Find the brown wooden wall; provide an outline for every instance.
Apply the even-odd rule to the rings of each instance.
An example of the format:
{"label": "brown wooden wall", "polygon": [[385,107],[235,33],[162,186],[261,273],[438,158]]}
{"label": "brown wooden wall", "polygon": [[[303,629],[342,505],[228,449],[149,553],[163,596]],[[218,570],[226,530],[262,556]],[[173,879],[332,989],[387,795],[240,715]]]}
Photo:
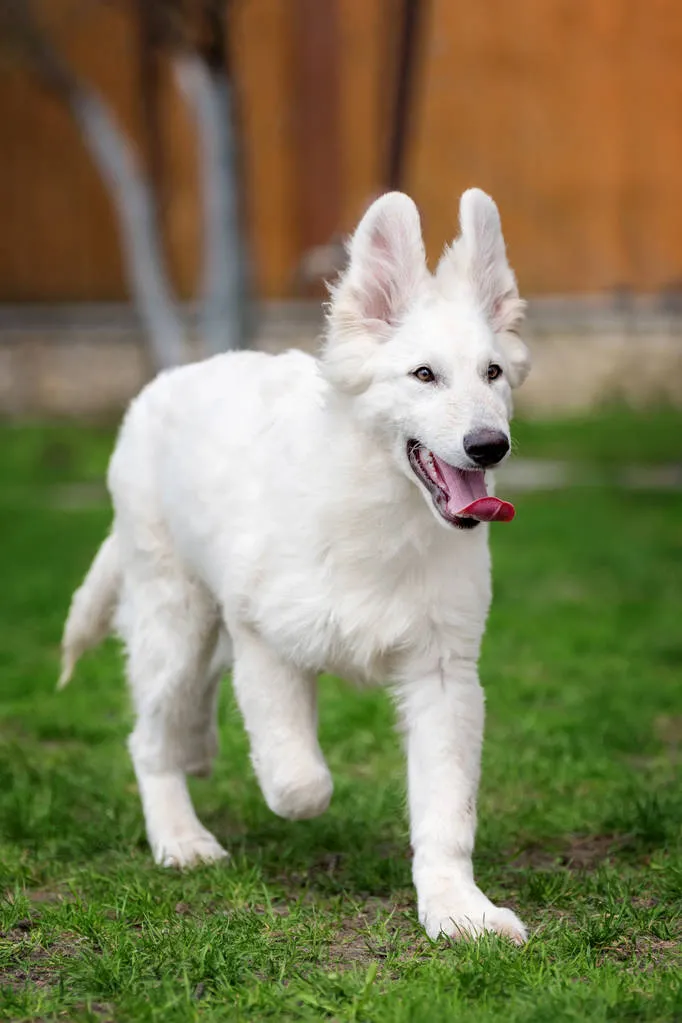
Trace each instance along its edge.
{"label": "brown wooden wall", "polygon": [[[430,0],[405,186],[422,207],[428,249],[434,259],[455,228],[458,193],[474,183],[491,192],[500,206],[512,260],[525,293],[582,293],[628,285],[640,291],[654,291],[682,281],[682,203],[678,200],[682,163],[682,4],[672,0]],[[290,295],[301,250],[329,227],[349,231],[369,199],[381,189],[386,136],[387,72],[395,0],[335,0],[336,79],[315,95],[302,94],[302,26],[306,25],[305,0],[233,0],[233,45],[242,105],[248,222],[259,287],[264,296]],[[114,219],[106,193],[67,112],[7,60],[0,64],[0,301],[111,300],[126,295]],[[41,7],[52,35],[79,73],[103,92],[144,155],[145,137],[139,93],[138,39],[126,0],[95,5],[85,16],[75,0],[43,0]],[[174,279],[184,297],[192,294],[198,276],[200,218],[192,124],[165,68],[161,96],[165,236]],[[337,102],[325,120],[323,104],[336,88]]]}

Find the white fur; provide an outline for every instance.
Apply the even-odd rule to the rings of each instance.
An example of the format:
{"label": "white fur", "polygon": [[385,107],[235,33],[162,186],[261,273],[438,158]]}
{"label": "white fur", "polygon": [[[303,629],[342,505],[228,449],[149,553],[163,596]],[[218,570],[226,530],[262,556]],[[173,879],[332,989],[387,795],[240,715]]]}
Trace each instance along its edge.
{"label": "white fur", "polygon": [[[466,532],[445,524],[408,464],[406,441],[415,436],[449,463],[468,467],[462,439],[473,428],[508,431],[513,386],[527,371],[528,354],[515,334],[523,309],[506,256],[496,206],[484,193],[472,189],[461,198],[461,236],[446,252],[434,277],[427,271],[416,206],[402,193],[387,194],[372,205],[352,238],[348,268],[332,295],[325,346],[319,361],[297,351],[274,357],[252,352],[226,355],[160,375],[130,406],[111,462],[109,484],[116,512],[113,533],[75,599],[64,635],[65,676],[79,654],[113,623],[125,642],[137,723],[129,742],[155,860],[180,866],[227,855],[195,817],[184,775],[209,771],[215,751],[215,694],[221,672],[234,657],[234,686],[251,742],[252,761],[267,803],[275,813],[297,820],[325,811],[333,784],[317,740],[316,678],[324,669],[361,683],[387,683],[397,698],[406,735],[414,874],[420,917],[430,935],[474,935],[490,929],[522,942],[526,930],[510,910],[496,908],[475,885],[471,864],[484,711],[476,665],[491,594],[487,525]],[[411,373],[425,363],[438,372],[439,384],[426,386]],[[491,360],[503,366],[504,375],[490,384],[486,375]]]}

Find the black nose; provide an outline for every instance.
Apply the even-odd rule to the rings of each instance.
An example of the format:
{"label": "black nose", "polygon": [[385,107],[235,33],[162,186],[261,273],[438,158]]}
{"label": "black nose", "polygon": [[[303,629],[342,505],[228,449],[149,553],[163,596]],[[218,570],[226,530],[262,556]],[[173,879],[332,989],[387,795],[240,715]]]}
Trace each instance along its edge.
{"label": "black nose", "polygon": [[495,465],[501,461],[510,449],[510,443],[508,437],[502,431],[488,430],[484,429],[470,433],[464,439],[464,449],[469,458],[477,465],[484,468]]}

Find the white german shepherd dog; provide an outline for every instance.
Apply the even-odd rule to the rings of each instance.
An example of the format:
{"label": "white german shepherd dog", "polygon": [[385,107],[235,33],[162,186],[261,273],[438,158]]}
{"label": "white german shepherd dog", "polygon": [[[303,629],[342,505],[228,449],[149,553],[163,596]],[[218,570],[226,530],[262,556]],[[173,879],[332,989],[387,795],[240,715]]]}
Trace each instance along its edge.
{"label": "white german shepherd dog", "polygon": [[497,207],[485,193],[472,188],[460,198],[460,236],[446,250],[433,276],[427,269],[418,211],[406,194],[387,193],[371,205],[350,241],[348,266],[331,295],[325,341],[319,359],[294,351],[274,357],[256,352],[230,353],[164,373],[143,390],[126,415],[108,473],[115,521],[70,609],[63,639],[63,685],[80,655],[114,629],[126,643],[128,675],[137,717],[129,743],[153,856],[160,865],[183,867],[228,855],[194,815],[185,775],[207,773],[216,752],[215,695],[223,671],[233,663],[233,684],[250,739],[253,766],[268,807],[283,818],[302,819],[321,814],[331,801],[332,781],[317,739],[316,682],[323,670],[363,684],[384,682],[394,694],[405,733],[413,867],[420,919],[429,935],[470,936],[493,930],[521,943],[527,931],[512,911],[495,906],[475,884],[472,866],[484,707],[476,666],[491,595],[487,522],[513,518],[513,506],[492,496],[485,470],[501,462],[510,450],[511,389],[523,382],[529,367],[528,351],[516,334],[525,308],[507,260]]}

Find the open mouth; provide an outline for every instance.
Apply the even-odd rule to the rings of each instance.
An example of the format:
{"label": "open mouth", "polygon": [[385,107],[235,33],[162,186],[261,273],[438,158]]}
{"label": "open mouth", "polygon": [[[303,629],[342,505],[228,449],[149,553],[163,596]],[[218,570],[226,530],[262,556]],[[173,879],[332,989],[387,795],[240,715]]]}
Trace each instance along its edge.
{"label": "open mouth", "polygon": [[514,518],[515,510],[513,505],[488,494],[483,470],[465,470],[449,465],[417,441],[409,440],[407,446],[407,453],[410,464],[415,474],[430,492],[435,508],[444,520],[458,528],[471,529],[481,522],[501,521],[508,522]]}

